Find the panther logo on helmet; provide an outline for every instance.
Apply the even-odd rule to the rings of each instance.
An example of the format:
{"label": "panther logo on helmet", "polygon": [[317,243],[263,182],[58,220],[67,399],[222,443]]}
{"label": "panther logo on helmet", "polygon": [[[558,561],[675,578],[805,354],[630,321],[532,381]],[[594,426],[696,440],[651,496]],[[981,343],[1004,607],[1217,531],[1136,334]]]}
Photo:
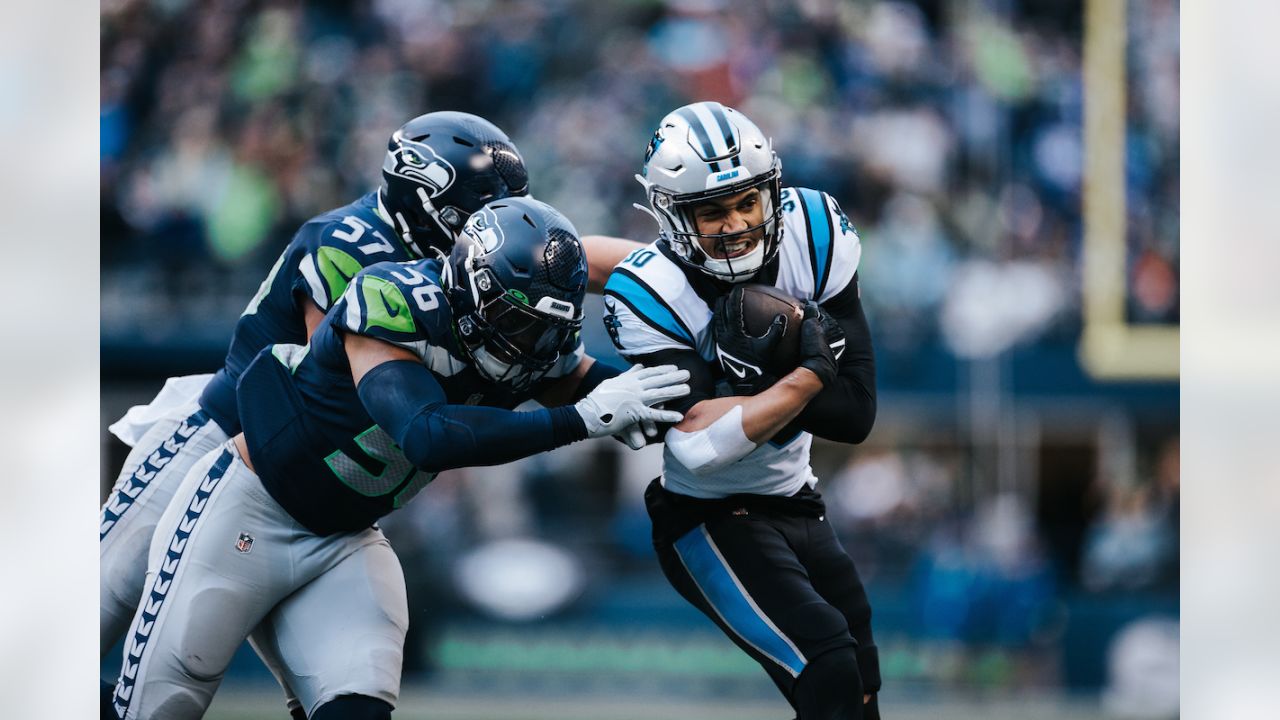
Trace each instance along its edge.
{"label": "panther logo on helmet", "polygon": [[438,154],[428,144],[402,139],[398,147],[392,153],[395,165],[388,171],[395,175],[420,183],[428,187],[430,197],[436,197],[452,186],[457,174],[452,165]]}

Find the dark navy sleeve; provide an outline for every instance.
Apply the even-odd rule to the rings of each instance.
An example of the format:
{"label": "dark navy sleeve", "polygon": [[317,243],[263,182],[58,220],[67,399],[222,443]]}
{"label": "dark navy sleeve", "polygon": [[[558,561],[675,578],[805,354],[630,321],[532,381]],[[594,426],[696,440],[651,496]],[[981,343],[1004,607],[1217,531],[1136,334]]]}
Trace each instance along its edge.
{"label": "dark navy sleeve", "polygon": [[579,413],[571,406],[521,412],[478,406],[448,404],[443,389],[428,368],[414,361],[400,360],[380,364],[364,375],[357,388],[362,403],[372,419],[394,439],[408,460],[422,470],[433,473],[460,467],[499,465],[586,438],[586,427]]}

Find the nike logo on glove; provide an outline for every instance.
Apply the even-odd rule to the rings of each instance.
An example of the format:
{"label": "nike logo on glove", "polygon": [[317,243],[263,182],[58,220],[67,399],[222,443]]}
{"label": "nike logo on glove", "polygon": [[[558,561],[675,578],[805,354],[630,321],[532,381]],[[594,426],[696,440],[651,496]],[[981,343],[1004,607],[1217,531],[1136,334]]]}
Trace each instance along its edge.
{"label": "nike logo on glove", "polygon": [[830,344],[834,357],[838,361],[844,352],[846,345],[846,340],[842,338]]}
{"label": "nike logo on glove", "polygon": [[731,373],[739,379],[745,379],[750,371],[757,375],[761,375],[762,371],[760,367],[746,362],[727,353],[721,349],[719,345],[715,346],[716,353],[722,367],[727,372]]}

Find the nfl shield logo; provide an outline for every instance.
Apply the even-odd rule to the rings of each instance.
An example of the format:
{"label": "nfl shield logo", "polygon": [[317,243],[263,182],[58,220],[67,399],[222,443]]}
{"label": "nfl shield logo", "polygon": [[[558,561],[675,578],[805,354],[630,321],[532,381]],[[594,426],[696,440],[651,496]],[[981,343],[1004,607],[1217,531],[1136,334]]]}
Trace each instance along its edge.
{"label": "nfl shield logo", "polygon": [[235,545],[237,550],[242,553],[248,553],[252,548],[255,539],[249,533],[241,532]]}

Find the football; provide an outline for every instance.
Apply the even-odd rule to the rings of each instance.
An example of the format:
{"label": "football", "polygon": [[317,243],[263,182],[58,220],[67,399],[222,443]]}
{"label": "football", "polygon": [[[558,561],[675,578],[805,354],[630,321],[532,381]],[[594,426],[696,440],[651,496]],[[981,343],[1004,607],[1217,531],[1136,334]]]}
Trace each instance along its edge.
{"label": "football", "polygon": [[768,359],[764,369],[779,377],[793,370],[799,362],[800,325],[803,315],[803,307],[799,301],[775,287],[762,284],[748,284],[737,287],[731,296],[731,300],[740,297],[743,326],[747,333],[759,338],[766,332],[776,316],[781,314],[787,317],[786,326],[782,337],[775,348],[773,357]]}

